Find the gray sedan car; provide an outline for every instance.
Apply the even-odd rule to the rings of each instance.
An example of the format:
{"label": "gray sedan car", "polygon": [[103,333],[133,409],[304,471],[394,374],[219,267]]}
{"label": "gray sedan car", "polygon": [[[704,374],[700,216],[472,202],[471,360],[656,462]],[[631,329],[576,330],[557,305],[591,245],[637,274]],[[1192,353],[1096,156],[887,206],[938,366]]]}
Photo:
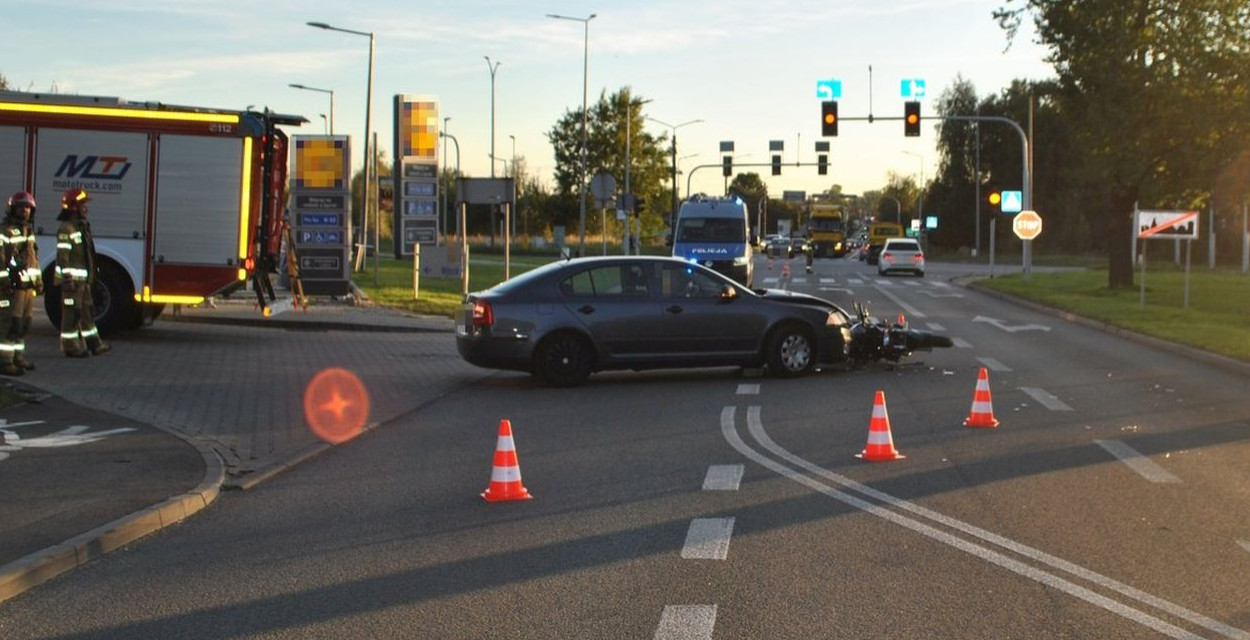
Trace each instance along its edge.
{"label": "gray sedan car", "polygon": [[766,367],[771,374],[786,378],[810,373],[817,365],[846,362],[850,344],[849,315],[827,299],[779,290],[751,290],[704,267],[675,258],[623,256],[583,258],[554,262],[467,297],[455,320],[458,352],[468,362],[481,367],[531,372],[553,386],[578,386],[595,371],[718,366]]}

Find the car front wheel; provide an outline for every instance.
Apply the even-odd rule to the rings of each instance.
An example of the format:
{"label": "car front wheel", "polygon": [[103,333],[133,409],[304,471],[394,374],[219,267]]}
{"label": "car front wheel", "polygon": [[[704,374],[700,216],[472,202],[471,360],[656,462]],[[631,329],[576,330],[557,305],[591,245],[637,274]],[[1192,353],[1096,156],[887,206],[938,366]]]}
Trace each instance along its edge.
{"label": "car front wheel", "polygon": [[767,356],[767,360],[770,371],[778,377],[794,377],[808,374],[814,369],[816,353],[814,342],[810,332],[799,326],[784,327],[775,333],[769,345]]}
{"label": "car front wheel", "polygon": [[555,387],[570,387],[580,385],[587,380],[593,369],[594,355],[591,345],[582,337],[571,333],[562,333],[547,338],[539,347],[536,354],[534,372],[548,384]]}

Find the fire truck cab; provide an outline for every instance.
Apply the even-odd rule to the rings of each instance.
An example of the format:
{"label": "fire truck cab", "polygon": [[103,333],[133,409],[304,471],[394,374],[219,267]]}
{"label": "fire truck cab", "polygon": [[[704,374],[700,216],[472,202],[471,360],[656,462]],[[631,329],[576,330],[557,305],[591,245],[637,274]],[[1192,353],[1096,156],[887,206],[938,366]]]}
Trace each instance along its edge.
{"label": "fire truck cab", "polygon": [[45,308],[54,325],[60,321],[60,295],[53,283],[57,221],[61,196],[67,189],[84,188],[91,198],[88,215],[98,256],[95,296],[98,326],[105,332],[136,328],[156,317],[165,304],[192,304],[239,287],[253,277],[263,286],[276,268],[281,239],[286,183],[287,137],[277,126],[304,124],[305,118],[252,111],[233,111],[132,102],[123,99],[0,91],[0,192],[31,191],[38,204],[34,224],[46,289]]}

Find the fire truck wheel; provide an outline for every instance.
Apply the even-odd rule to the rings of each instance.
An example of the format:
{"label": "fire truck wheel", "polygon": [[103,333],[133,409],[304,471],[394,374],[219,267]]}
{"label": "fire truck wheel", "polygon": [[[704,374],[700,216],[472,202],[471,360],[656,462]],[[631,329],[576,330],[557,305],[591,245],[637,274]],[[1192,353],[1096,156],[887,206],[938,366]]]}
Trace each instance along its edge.
{"label": "fire truck wheel", "polygon": [[[124,270],[110,260],[102,259],[98,269],[98,278],[92,291],[96,312],[96,324],[102,334],[111,335],[121,331],[139,328],[143,322],[143,307],[133,301],[133,288]],[[48,284],[45,289],[44,300],[46,314],[54,327],[59,327],[61,320],[61,298],[60,287]],[[45,283],[51,283],[53,268],[49,268],[44,275]]]}

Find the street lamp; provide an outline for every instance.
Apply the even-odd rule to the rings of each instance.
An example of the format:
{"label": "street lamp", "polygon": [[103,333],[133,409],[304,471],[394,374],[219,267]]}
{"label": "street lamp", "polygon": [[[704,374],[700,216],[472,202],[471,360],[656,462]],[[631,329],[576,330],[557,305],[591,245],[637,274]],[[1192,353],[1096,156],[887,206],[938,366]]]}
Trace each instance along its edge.
{"label": "street lamp", "polygon": [[916,153],[903,150],[902,153],[915,157],[919,160],[920,174],[920,184],[918,185],[917,206],[917,220],[922,221],[922,212],[923,192],[925,187],[924,160],[922,155]]}
{"label": "street lamp", "polygon": [[[443,233],[444,243],[446,242],[448,226],[446,225],[448,216],[447,196],[449,190],[448,185],[444,185],[441,189],[442,193],[442,216],[439,223],[443,225]],[[447,145],[443,142],[442,147],[443,153],[442,170],[446,172],[447,166]],[[448,128],[448,123],[451,118],[450,116],[443,117],[443,125],[439,135],[444,137]]]}
{"label": "street lamp", "polygon": [[329,120],[329,134],[333,136],[334,130],[335,96],[335,92],[332,90],[313,87],[300,84],[293,83],[288,85],[293,88],[324,93],[328,93],[330,97]]}
{"label": "street lamp", "polygon": [[[373,187],[372,179],[373,175],[373,155],[370,143],[371,121],[371,107],[374,75],[373,70],[375,46],[375,36],[373,32],[364,32],[335,27],[323,22],[306,22],[308,26],[328,30],[369,37],[369,52],[365,118],[364,157],[362,204],[362,237],[367,234],[367,221],[371,191]],[[375,221],[374,240],[375,256],[374,265],[374,283],[376,287],[379,283],[378,266],[380,231],[380,218]]]}
{"label": "street lamp", "polygon": [[326,114],[318,114],[323,121],[323,129],[328,136],[329,132],[329,127],[327,118]]}
{"label": "street lamp", "polygon": [[677,164],[677,153],[676,130],[687,125],[705,122],[701,119],[692,120],[676,125],[672,125],[655,118],[648,117],[647,119],[671,129],[672,145],[671,155],[672,159],[672,188],[673,192],[672,201],[672,207],[670,215],[675,217],[679,206],[679,200],[677,178],[678,173]]}
{"label": "street lamp", "polygon": [[487,62],[490,73],[491,81],[491,136],[490,155],[492,159],[491,166],[491,178],[495,177],[494,161],[495,155],[495,82],[496,72],[502,62],[497,61],[492,63],[489,56],[484,56],[485,61]]}
{"label": "street lamp", "polygon": [[584,245],[586,221],[587,203],[588,141],[587,121],[588,81],[588,31],[589,23],[598,14],[590,14],[586,19],[553,14],[545,14],[550,18],[576,21],[584,23],[584,54],[583,87],[582,136],[580,186],[579,248],[578,255],[584,255]]}

